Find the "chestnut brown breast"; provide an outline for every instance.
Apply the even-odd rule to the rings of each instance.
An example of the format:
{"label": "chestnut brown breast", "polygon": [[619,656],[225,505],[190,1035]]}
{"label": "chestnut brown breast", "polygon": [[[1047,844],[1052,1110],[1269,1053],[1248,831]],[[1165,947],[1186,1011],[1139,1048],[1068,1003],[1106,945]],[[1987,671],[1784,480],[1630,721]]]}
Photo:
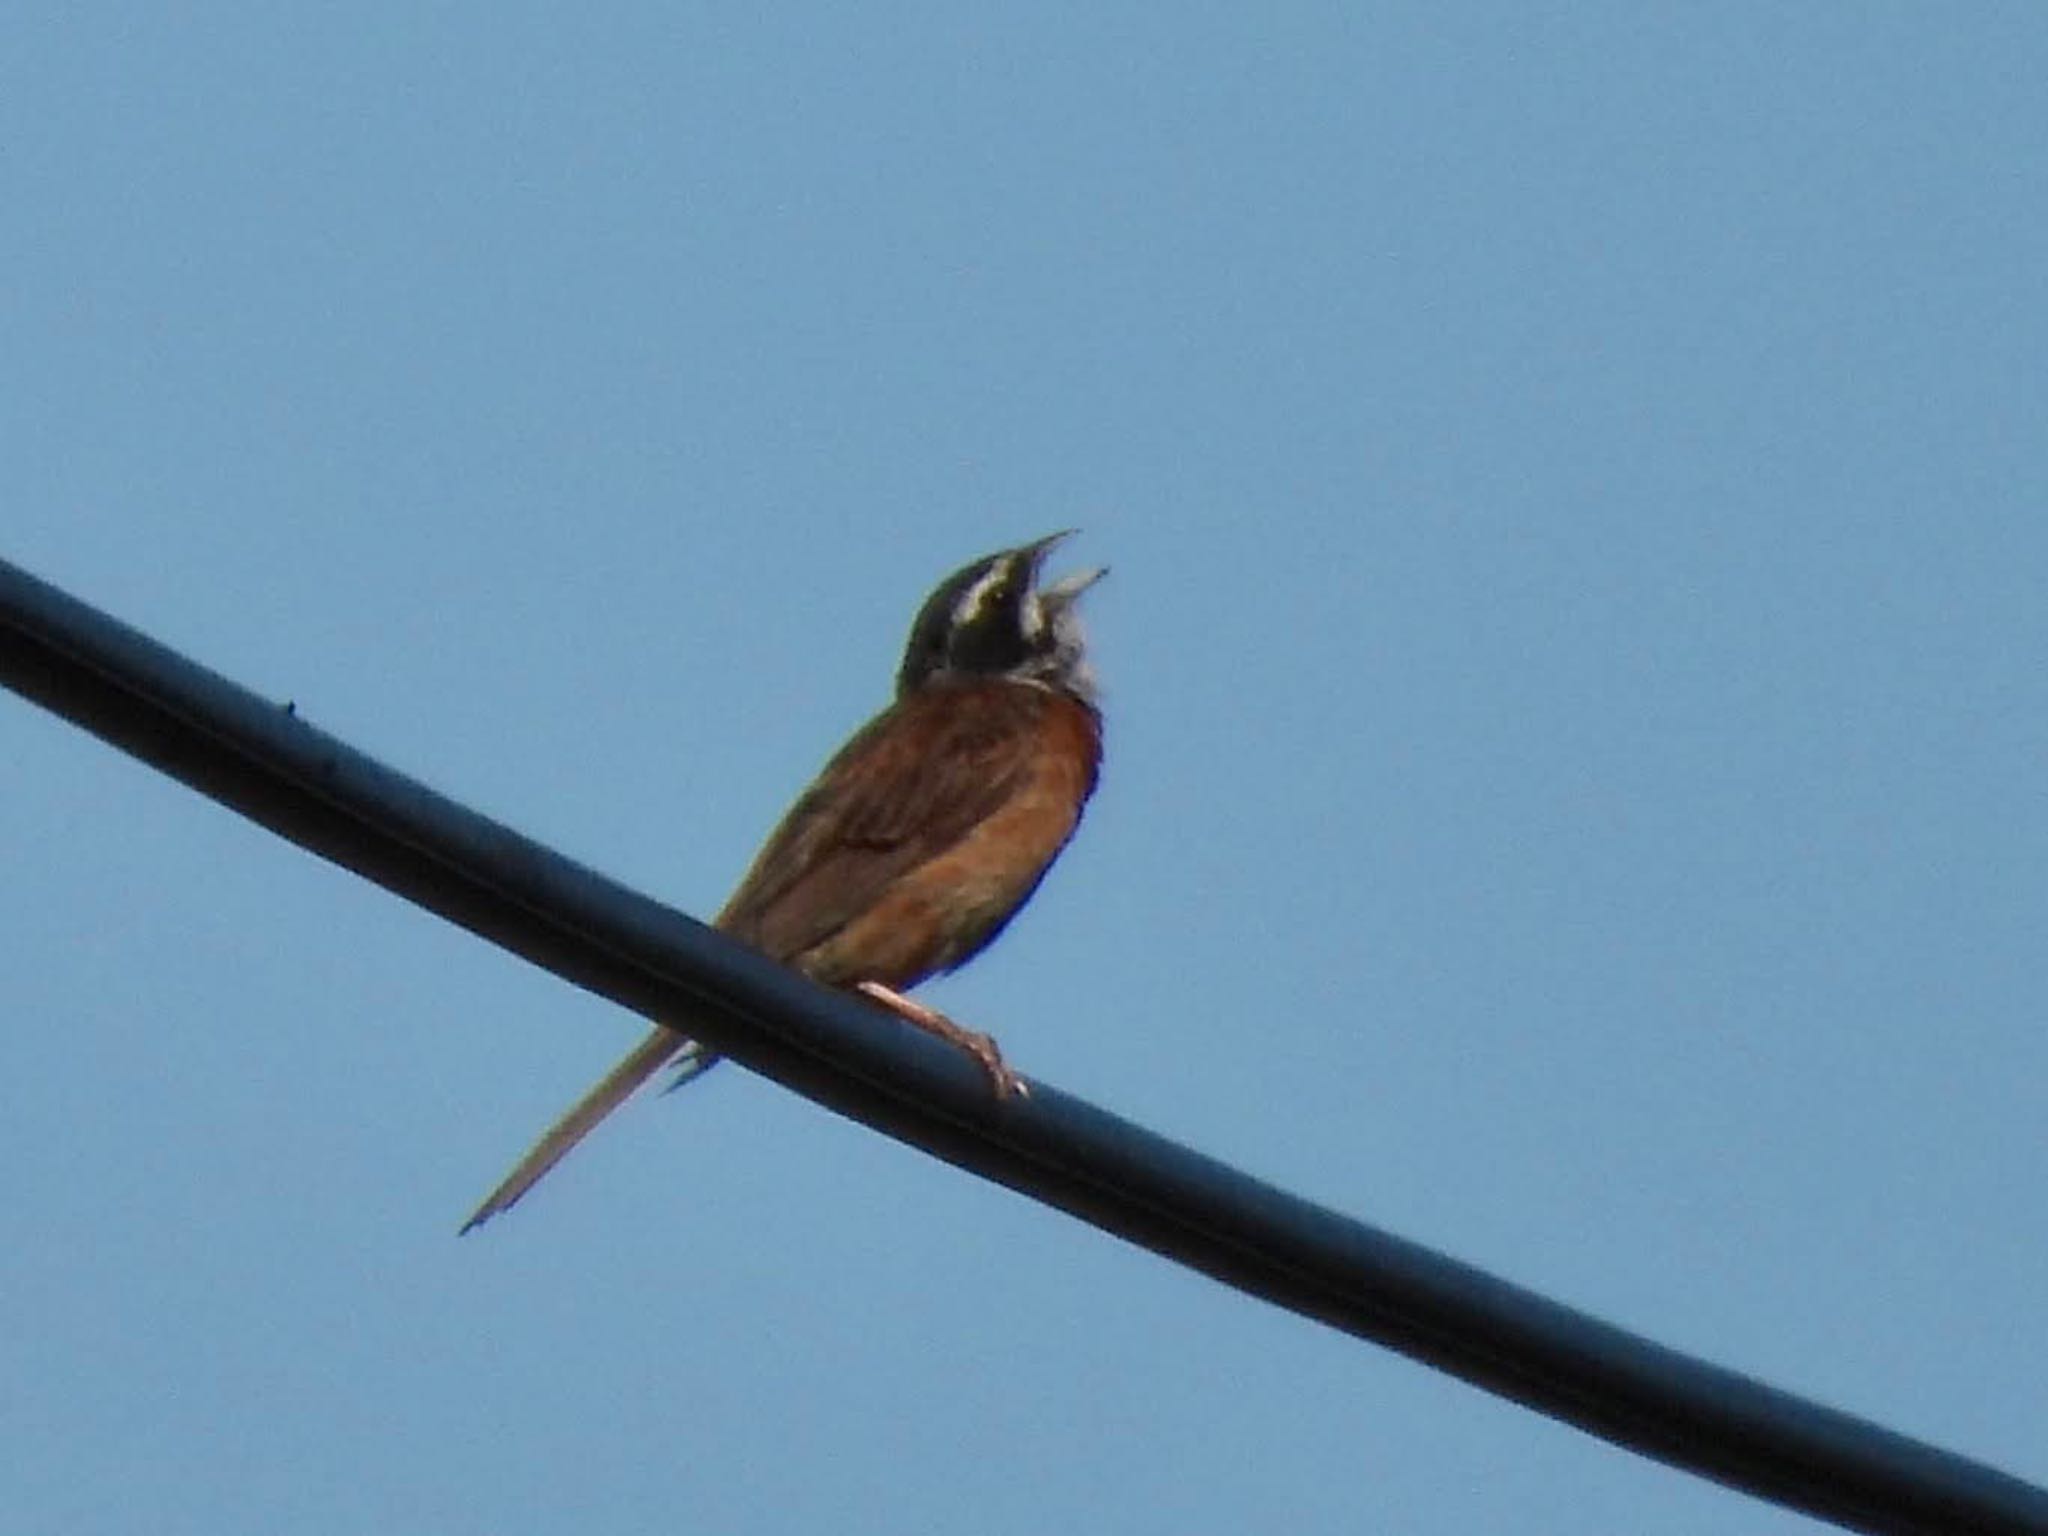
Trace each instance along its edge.
{"label": "chestnut brown breast", "polygon": [[718,920],[721,928],[832,986],[872,980],[900,990],[965,962],[995,937],[1032,892],[1073,833],[1098,776],[1101,725],[1094,710],[1068,694],[1004,679],[937,682],[905,696],[856,735],[827,765],[768,841]]}

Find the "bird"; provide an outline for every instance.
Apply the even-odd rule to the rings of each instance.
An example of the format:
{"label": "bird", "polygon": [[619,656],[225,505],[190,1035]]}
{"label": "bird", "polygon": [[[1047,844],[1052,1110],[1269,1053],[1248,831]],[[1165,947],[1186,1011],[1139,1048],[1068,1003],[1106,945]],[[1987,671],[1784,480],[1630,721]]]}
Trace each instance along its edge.
{"label": "bird", "polygon": [[[769,836],[715,922],[719,929],[829,987],[857,993],[974,1056],[1000,1099],[1029,1092],[992,1040],[903,995],[928,977],[959,968],[987,947],[1023,907],[1075,832],[1099,777],[1103,721],[1076,600],[1107,571],[1096,566],[1041,585],[1044,560],[1074,529],[971,560],[940,583],[922,603],[910,628],[890,703],[832,756]],[[719,1059],[680,1020],[663,1021],[549,1129],[464,1223],[464,1234],[511,1207],[637,1088],[668,1066],[677,1069],[671,1089],[694,1079]]]}

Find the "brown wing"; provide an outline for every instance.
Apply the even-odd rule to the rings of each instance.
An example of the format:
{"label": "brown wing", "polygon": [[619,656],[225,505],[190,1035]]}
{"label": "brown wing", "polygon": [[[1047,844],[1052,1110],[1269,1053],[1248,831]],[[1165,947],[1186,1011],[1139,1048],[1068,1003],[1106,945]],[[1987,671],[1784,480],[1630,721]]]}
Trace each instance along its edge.
{"label": "brown wing", "polygon": [[[1096,714],[1076,700],[1022,684],[992,682],[927,688],[898,703],[857,734],[828,765],[770,838],[719,920],[729,932],[833,985],[864,978],[903,987],[966,959],[992,939],[1029,895],[1072,832],[1095,782],[1101,740]],[[658,1028],[547,1132],[465,1224],[464,1232],[512,1205],[644,1080],[687,1048],[685,1021]]]}
{"label": "brown wing", "polygon": [[[827,765],[771,836],[721,915],[719,926],[779,959],[803,965],[823,981],[845,983],[832,941],[921,867],[930,865],[1021,800],[1039,801],[1049,726],[1061,747],[1078,734],[1068,716],[1087,715],[1085,784],[1066,796],[1063,826],[1049,826],[1037,841],[1047,843],[1016,891],[1021,902],[1066,839],[1094,777],[1094,716],[1074,701],[1030,685],[993,681],[929,687],[907,696],[862,729]],[[955,957],[935,953],[927,961],[861,969],[860,978],[907,986]]]}

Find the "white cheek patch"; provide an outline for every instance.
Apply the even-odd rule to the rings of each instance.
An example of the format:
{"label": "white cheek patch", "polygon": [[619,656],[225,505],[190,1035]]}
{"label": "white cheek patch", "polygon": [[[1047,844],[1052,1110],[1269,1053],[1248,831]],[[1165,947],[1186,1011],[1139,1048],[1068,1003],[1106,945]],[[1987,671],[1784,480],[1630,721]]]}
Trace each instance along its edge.
{"label": "white cheek patch", "polygon": [[993,592],[1002,585],[1008,573],[1006,565],[999,562],[981,576],[962,594],[953,611],[954,628],[969,628],[983,615]]}

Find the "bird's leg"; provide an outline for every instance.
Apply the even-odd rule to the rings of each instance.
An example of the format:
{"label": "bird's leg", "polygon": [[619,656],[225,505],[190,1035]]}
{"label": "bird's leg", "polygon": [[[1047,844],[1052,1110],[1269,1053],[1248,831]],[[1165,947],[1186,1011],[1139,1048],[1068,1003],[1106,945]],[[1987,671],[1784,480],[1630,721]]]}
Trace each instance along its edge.
{"label": "bird's leg", "polygon": [[980,1064],[991,1080],[998,1099],[1029,1096],[1029,1087],[1006,1063],[995,1040],[990,1035],[964,1028],[943,1014],[880,983],[863,980],[856,989],[913,1025],[945,1041],[970,1055]]}

